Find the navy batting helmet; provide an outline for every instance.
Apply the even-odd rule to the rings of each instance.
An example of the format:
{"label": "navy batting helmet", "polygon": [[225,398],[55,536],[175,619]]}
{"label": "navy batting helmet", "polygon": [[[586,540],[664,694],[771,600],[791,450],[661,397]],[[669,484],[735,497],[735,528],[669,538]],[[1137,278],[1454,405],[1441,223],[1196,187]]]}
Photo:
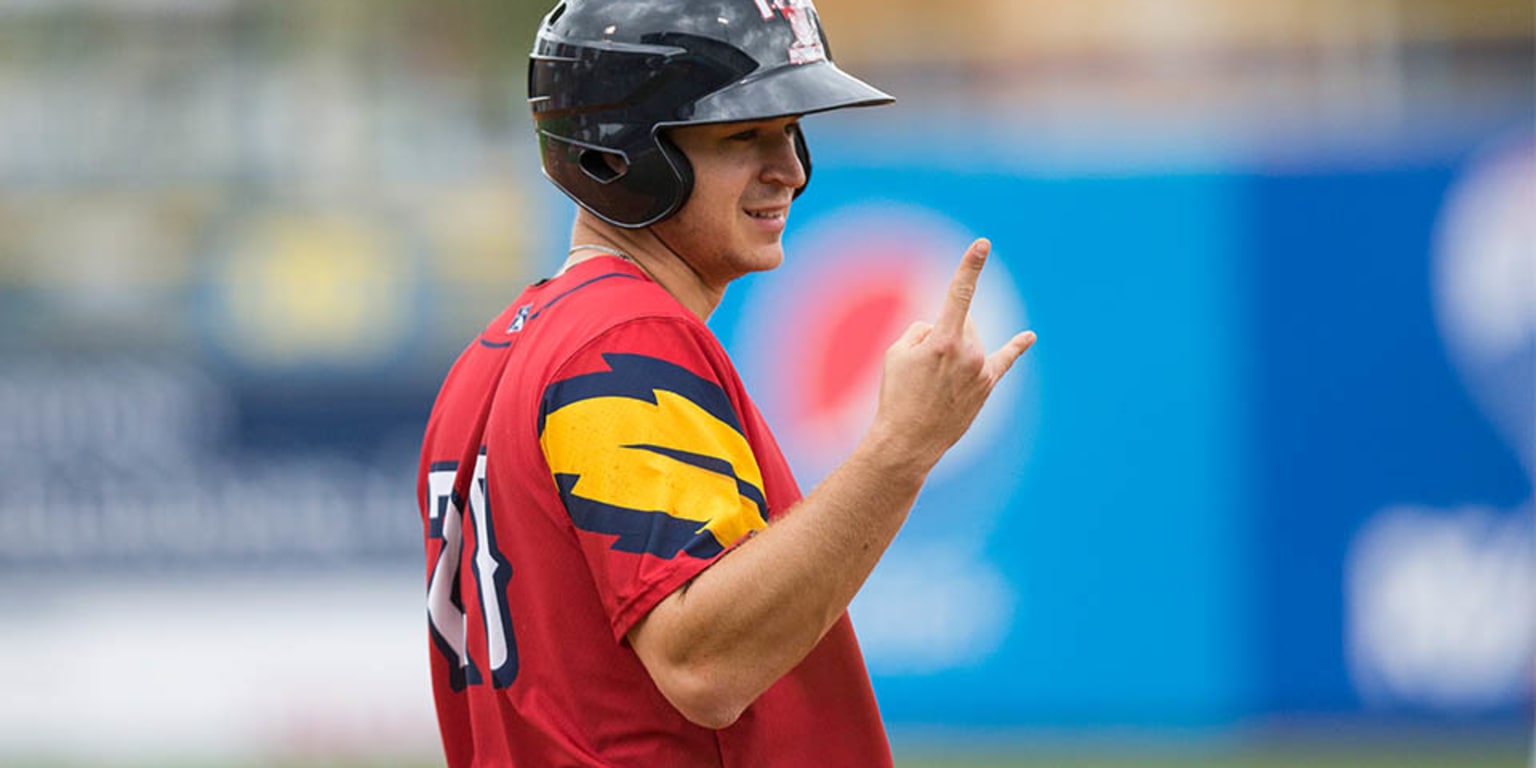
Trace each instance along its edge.
{"label": "navy batting helmet", "polygon": [[[893,102],[893,98],[835,67],[812,0],[565,0],[549,13],[539,30],[529,69],[529,99],[538,133],[545,175],[586,210],[612,224],[627,228],[647,227],[675,213],[687,201],[694,182],[688,158],[666,137],[664,129],[675,126],[760,120]],[[802,136],[796,133],[796,148],[808,179],[811,160]],[[617,155],[624,163],[610,164],[605,155]]]}

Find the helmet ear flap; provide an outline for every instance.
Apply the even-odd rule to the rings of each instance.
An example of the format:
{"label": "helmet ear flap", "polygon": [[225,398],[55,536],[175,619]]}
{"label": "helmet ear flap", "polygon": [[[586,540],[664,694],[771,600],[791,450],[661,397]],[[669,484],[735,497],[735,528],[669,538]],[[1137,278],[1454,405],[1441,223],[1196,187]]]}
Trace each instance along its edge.
{"label": "helmet ear flap", "polygon": [[793,134],[794,148],[805,178],[805,183],[794,191],[793,197],[798,198],[805,190],[809,184],[812,172],[812,163],[810,151],[801,125],[797,123]]}
{"label": "helmet ear flap", "polygon": [[685,206],[690,198],[694,183],[694,175],[691,164],[686,155],[670,138],[665,131],[656,131],[655,142],[671,167],[677,184],[675,195],[676,204],[665,215],[670,215]]}
{"label": "helmet ear flap", "polygon": [[694,178],[690,164],[683,152],[662,134],[618,150],[585,145],[541,131],[540,141],[545,173],[560,189],[602,220],[619,227],[633,229],[646,227],[672,214],[682,206],[691,192]]}

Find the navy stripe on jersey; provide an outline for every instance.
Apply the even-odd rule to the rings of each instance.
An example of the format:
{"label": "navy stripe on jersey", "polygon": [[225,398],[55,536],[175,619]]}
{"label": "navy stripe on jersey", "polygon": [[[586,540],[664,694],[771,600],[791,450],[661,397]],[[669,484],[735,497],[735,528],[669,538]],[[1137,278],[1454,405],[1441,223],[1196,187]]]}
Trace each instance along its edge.
{"label": "navy stripe on jersey", "polygon": [[616,536],[612,549],[637,554],[648,554],[669,560],[681,553],[704,560],[718,555],[724,550],[719,541],[707,532],[702,532],[698,521],[673,517],[661,511],[632,509],[584,498],[573,493],[572,489],[580,478],[571,474],[556,474],[555,479],[563,502],[575,525],[582,530]]}
{"label": "navy stripe on jersey", "polygon": [[730,462],[720,458],[656,445],[642,444],[631,444],[624,447],[652,452],[694,466],[732,478],[736,482],[737,492],[755,503],[764,522],[768,522],[768,511],[765,498],[762,491],[738,475]]}
{"label": "navy stripe on jersey", "polygon": [[610,371],[579,375],[553,383],[545,391],[540,410],[538,430],[543,433],[548,414],[574,402],[597,397],[624,397],[656,404],[656,391],[668,391],[681,395],[739,433],[745,434],[729,398],[717,384],[698,376],[685,368],[661,359],[637,354],[607,353],[602,355]]}

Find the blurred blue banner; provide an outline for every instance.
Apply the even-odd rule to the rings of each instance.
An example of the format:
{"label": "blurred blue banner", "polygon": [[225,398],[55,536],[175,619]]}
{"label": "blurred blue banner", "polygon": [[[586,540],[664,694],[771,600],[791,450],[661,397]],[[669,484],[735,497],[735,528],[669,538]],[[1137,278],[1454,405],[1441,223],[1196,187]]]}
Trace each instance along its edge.
{"label": "blurred blue banner", "polygon": [[[954,263],[972,237],[989,236],[997,246],[975,306],[982,337],[994,346],[1024,326],[1042,338],[927,488],[904,531],[853,609],[887,717],[897,723],[994,725],[1214,725],[1264,713],[1514,719],[1530,700],[1535,560],[1532,554],[1529,447],[1535,337],[1528,304],[1536,268],[1527,214],[1517,215],[1535,180],[1528,143],[1473,161],[1455,154],[1347,171],[1312,166],[1281,172],[1165,173],[1113,178],[989,174],[927,161],[911,146],[909,165],[819,165],[813,191],[798,204],[785,268],[733,290],[713,320],[808,488],[851,448],[871,413],[883,347],[914,317],[931,317]],[[1456,313],[1480,309],[1509,338],[1472,360]],[[1453,181],[1491,171],[1504,186],[1474,192],[1472,224],[1453,223]],[[1499,307],[1476,291],[1527,290]]]}
{"label": "blurred blue banner", "polygon": [[1260,470],[1250,494],[1263,577],[1255,594],[1263,711],[1335,714],[1366,710],[1398,716],[1514,717],[1529,705],[1536,630],[1536,576],[1532,548],[1532,447],[1536,438],[1536,226],[1536,147],[1527,140],[1461,162],[1342,172],[1286,173],[1256,179],[1248,218],[1254,327],[1252,451]]}

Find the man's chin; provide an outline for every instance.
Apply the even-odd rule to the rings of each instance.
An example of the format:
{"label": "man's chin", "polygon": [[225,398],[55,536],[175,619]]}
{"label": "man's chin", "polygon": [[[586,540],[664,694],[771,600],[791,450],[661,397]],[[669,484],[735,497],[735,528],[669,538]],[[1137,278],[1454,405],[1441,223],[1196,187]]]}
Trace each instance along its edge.
{"label": "man's chin", "polygon": [[760,249],[753,254],[753,267],[752,271],[759,272],[771,271],[781,266],[784,260],[784,252],[781,243],[776,243],[771,246]]}

